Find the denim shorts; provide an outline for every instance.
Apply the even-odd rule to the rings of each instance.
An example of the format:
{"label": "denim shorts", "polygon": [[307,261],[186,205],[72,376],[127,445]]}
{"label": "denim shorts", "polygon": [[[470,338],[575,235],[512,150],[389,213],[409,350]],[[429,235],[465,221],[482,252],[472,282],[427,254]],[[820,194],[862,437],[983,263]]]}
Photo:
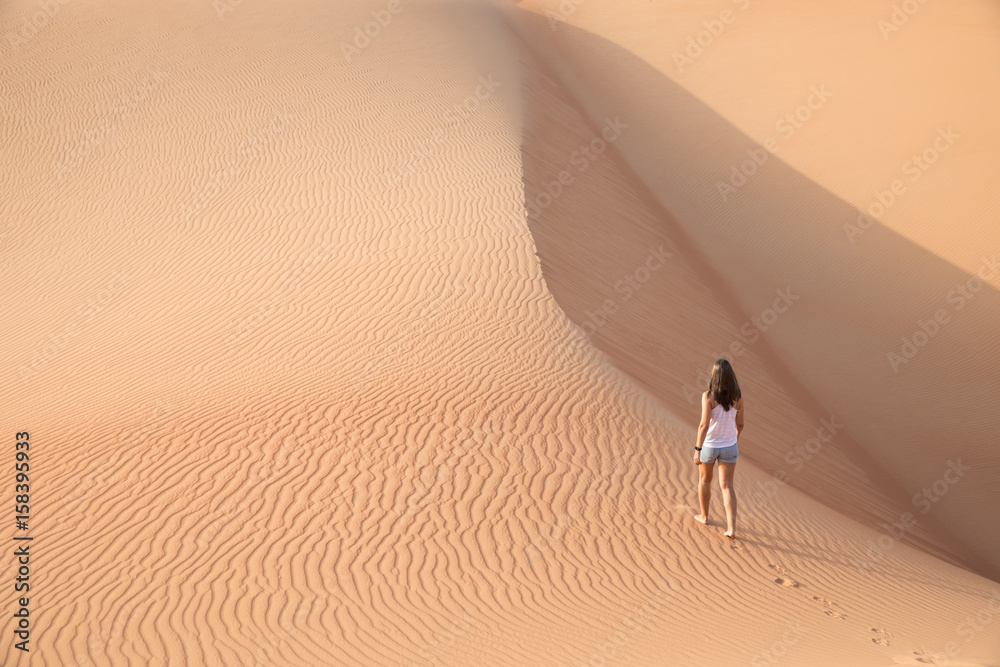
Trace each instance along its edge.
{"label": "denim shorts", "polygon": [[703,463],[714,463],[717,459],[721,462],[732,463],[737,461],[738,457],[738,445],[735,444],[730,446],[719,448],[704,446],[700,453],[700,461]]}

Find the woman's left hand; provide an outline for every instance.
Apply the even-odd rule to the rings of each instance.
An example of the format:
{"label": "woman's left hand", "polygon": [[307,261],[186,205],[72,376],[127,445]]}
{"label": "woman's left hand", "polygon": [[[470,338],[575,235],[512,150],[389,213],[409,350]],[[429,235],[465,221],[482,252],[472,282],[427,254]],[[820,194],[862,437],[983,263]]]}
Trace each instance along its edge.
{"label": "woman's left hand", "polygon": [[696,465],[701,463],[700,458],[700,454],[701,453],[696,450],[694,455],[693,460]]}

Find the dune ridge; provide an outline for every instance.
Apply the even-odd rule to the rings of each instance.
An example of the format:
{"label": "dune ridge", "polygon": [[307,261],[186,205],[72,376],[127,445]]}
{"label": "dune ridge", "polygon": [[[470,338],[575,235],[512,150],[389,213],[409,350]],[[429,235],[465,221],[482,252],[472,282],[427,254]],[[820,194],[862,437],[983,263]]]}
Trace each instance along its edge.
{"label": "dune ridge", "polygon": [[[728,285],[744,318],[759,314],[772,304],[776,289],[790,287],[803,296],[754,345],[777,351],[770,367],[787,366],[786,376],[846,424],[839,438],[856,442],[855,455],[870,474],[884,469],[906,510],[930,501],[929,517],[960,543],[964,562],[997,579],[997,533],[967,508],[995,505],[993,434],[1000,415],[992,406],[990,369],[997,367],[995,336],[1000,297],[990,265],[996,258],[995,202],[978,177],[963,181],[957,176],[985,166],[997,137],[977,109],[998,107],[1000,100],[992,89],[965,86],[952,97],[937,92],[955,87],[942,63],[964,72],[975,71],[983,49],[995,51],[1000,17],[987,3],[971,0],[921,14],[898,43],[870,33],[880,9],[859,2],[824,8],[816,17],[787,4],[733,8],[737,19],[689,66],[678,71],[671,48],[663,48],[653,34],[683,45],[685,36],[705,29],[696,6],[668,14],[638,2],[611,7],[585,4],[554,19],[544,3],[522,2],[520,16],[589,117],[627,116],[634,130],[615,144],[639,179],[704,254],[705,263]],[[916,185],[908,179],[898,202],[874,217],[861,186],[885,191],[914,151],[933,145],[938,129],[955,126],[977,139],[948,147]],[[764,147],[782,111],[823,82],[835,94],[772,156]],[[716,187],[757,150],[765,161],[725,202]],[[959,457],[970,472],[930,500],[912,501],[934,485]],[[756,66],[773,68],[773,81],[762,88],[752,72]],[[981,16],[973,38],[954,23],[972,15]],[[919,38],[930,33],[953,46],[936,51]],[[820,48],[819,30],[830,44],[853,45],[850,51]],[[799,57],[774,59],[775,43]],[[866,214],[860,237],[844,232]],[[899,96],[886,94],[888,80]]]}
{"label": "dune ridge", "polygon": [[[543,97],[533,105],[538,117],[530,121],[524,153],[530,174],[526,175],[526,199],[530,202],[545,201],[561,173],[574,179],[549,207],[528,207],[549,287],[574,321],[592,332],[591,339],[677,413],[697,416],[698,398],[706,380],[682,382],[691,372],[690,358],[730,357],[744,373],[743,381],[761,421],[756,433],[746,437],[748,457],[770,469],[775,481],[757,495],[773,495],[775,484],[791,484],[835,508],[874,527],[902,522],[900,517],[918,513],[909,495],[846,430],[834,412],[825,409],[778,357],[766,338],[767,325],[744,311],[725,282],[668,210],[664,210],[611,141],[599,159],[578,168],[567,163],[565,156],[601,135],[598,123],[589,118],[551,69],[538,83],[546,92],[528,91],[528,98]],[[924,516],[903,531],[902,539],[981,572],[992,573],[992,567],[932,516]],[[674,252],[667,268],[632,293],[618,278],[641,269],[647,249],[663,243]],[[797,308],[801,293],[775,288],[772,305],[763,311],[775,316],[773,324]],[[601,305],[611,295],[614,313],[603,313]],[[677,319],[697,322],[697,328],[676,327]],[[532,36],[540,35],[542,20],[526,19],[536,28]],[[555,142],[562,144],[562,155],[547,147]],[[687,290],[696,285],[701,294],[680,292],[678,285]],[[566,123],[567,114],[576,118],[575,129]],[[532,69],[546,69],[536,57]],[[528,17],[514,16],[515,26]],[[609,198],[608,191],[625,194]],[[536,147],[546,143],[546,154]]]}

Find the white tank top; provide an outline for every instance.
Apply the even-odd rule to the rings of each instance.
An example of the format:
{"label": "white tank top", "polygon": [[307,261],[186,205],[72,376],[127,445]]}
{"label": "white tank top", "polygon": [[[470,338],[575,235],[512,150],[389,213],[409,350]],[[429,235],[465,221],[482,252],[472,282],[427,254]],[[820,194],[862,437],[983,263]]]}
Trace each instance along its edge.
{"label": "white tank top", "polygon": [[722,448],[737,444],[737,432],[735,421],[738,410],[735,402],[727,412],[720,403],[711,410],[710,423],[703,447]]}

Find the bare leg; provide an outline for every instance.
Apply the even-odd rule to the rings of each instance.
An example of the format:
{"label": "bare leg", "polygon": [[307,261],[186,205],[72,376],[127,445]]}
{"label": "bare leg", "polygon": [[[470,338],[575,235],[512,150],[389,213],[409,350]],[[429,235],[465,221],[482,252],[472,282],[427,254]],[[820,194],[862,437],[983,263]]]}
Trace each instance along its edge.
{"label": "bare leg", "polygon": [[737,512],[737,501],[735,492],[734,479],[736,462],[728,463],[719,461],[720,475],[720,486],[722,493],[726,512],[727,522],[727,529],[724,534],[728,537],[735,538],[735,532]]}
{"label": "bare leg", "polygon": [[694,517],[697,521],[708,524],[708,515],[711,496],[711,483],[713,478],[714,462],[710,463],[701,463],[699,466],[700,475],[699,486],[699,495],[701,514]]}

